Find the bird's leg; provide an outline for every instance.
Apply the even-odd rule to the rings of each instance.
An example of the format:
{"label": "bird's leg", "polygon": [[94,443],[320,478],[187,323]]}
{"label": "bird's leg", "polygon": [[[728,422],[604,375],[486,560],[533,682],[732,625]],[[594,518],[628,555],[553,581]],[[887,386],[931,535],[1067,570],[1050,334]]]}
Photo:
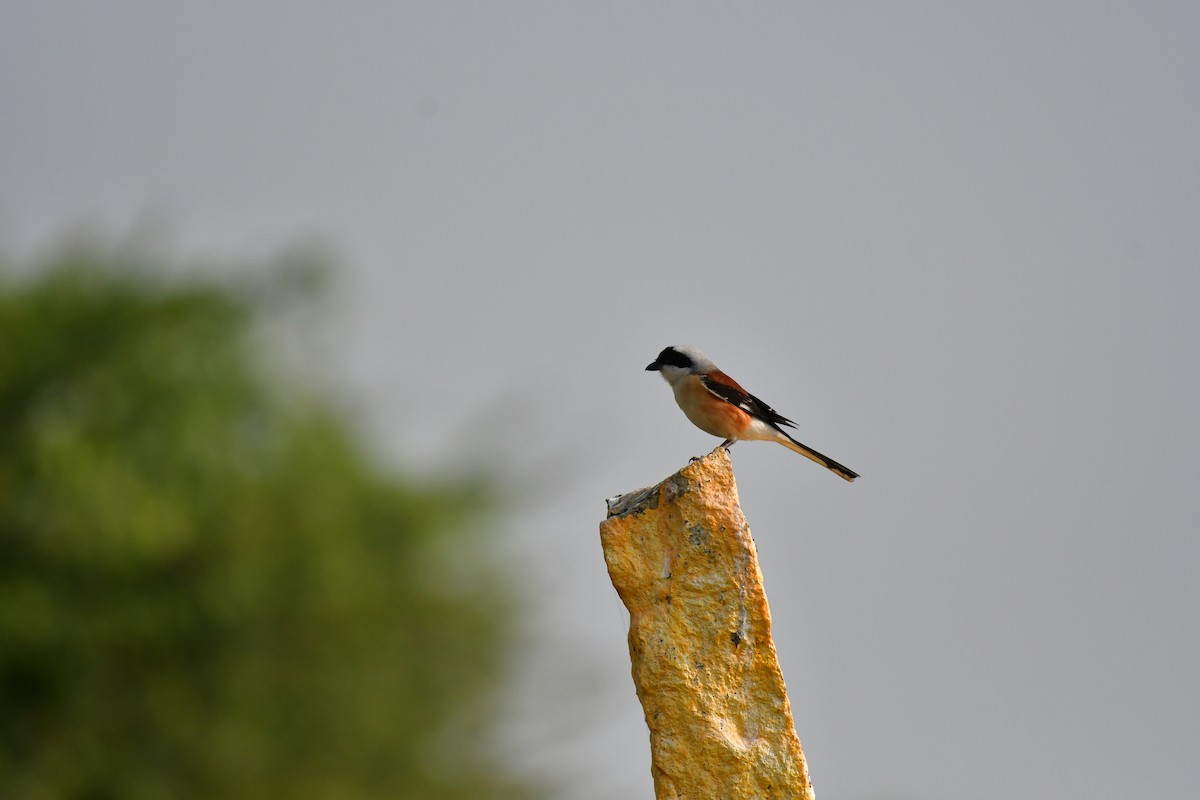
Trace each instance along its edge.
{"label": "bird's leg", "polygon": [[[711,452],[716,452],[716,449],[725,448],[727,452],[734,442],[738,440],[731,438],[726,440]],[[703,459],[699,456],[698,456],[690,458],[689,463],[694,463]]]}

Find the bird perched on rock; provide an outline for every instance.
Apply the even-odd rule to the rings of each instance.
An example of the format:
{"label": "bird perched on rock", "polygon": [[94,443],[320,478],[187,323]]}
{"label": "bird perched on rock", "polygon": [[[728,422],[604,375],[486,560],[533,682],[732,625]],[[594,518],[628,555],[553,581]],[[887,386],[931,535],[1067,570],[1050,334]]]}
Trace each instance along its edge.
{"label": "bird perched on rock", "polygon": [[797,441],[783,430],[782,426],[794,427],[794,423],[748,392],[696,349],[673,345],[662,350],[654,361],[646,367],[646,371],[658,371],[672,388],[677,403],[691,422],[705,432],[724,439],[722,446],[728,449],[737,440],[756,440],[775,441],[827,468],[849,482],[860,476],[850,469]]}

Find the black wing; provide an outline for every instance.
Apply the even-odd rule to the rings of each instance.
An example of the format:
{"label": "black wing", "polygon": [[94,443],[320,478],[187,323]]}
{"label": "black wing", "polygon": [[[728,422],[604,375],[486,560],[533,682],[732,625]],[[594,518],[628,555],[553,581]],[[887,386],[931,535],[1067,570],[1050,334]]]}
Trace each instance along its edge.
{"label": "black wing", "polygon": [[795,427],[793,422],[779,414],[763,401],[738,387],[719,382],[705,375],[699,376],[705,388],[721,399],[740,408],[755,417],[776,427],[781,426]]}

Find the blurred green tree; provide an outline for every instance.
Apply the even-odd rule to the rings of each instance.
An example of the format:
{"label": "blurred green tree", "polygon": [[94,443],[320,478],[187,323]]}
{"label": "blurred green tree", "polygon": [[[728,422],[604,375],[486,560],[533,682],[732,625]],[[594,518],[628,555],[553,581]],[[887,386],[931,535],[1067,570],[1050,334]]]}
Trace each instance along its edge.
{"label": "blurred green tree", "polygon": [[288,280],[238,284],[176,274],[170,279],[138,259],[84,247],[55,257],[18,277],[0,265],[0,797],[135,800],[166,798],[524,798],[539,795],[535,782],[504,765],[483,743],[496,721],[504,659],[514,631],[514,591],[487,548],[489,486],[477,477],[427,486],[379,467],[331,403],[283,378],[262,359],[258,323],[286,300]]}

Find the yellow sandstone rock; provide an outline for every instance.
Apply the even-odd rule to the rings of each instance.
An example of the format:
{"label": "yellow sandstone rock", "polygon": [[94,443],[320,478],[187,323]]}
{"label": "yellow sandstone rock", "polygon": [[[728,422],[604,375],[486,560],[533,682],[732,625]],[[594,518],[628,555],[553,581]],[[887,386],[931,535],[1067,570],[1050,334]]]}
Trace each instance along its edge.
{"label": "yellow sandstone rock", "polygon": [[753,540],[740,508],[729,456],[721,447],[657,485],[609,500],[609,517],[599,528],[610,577],[630,614],[629,644],[633,678],[650,733],[653,777],[657,800],[728,800],[814,797],[771,636],[770,617]]}

